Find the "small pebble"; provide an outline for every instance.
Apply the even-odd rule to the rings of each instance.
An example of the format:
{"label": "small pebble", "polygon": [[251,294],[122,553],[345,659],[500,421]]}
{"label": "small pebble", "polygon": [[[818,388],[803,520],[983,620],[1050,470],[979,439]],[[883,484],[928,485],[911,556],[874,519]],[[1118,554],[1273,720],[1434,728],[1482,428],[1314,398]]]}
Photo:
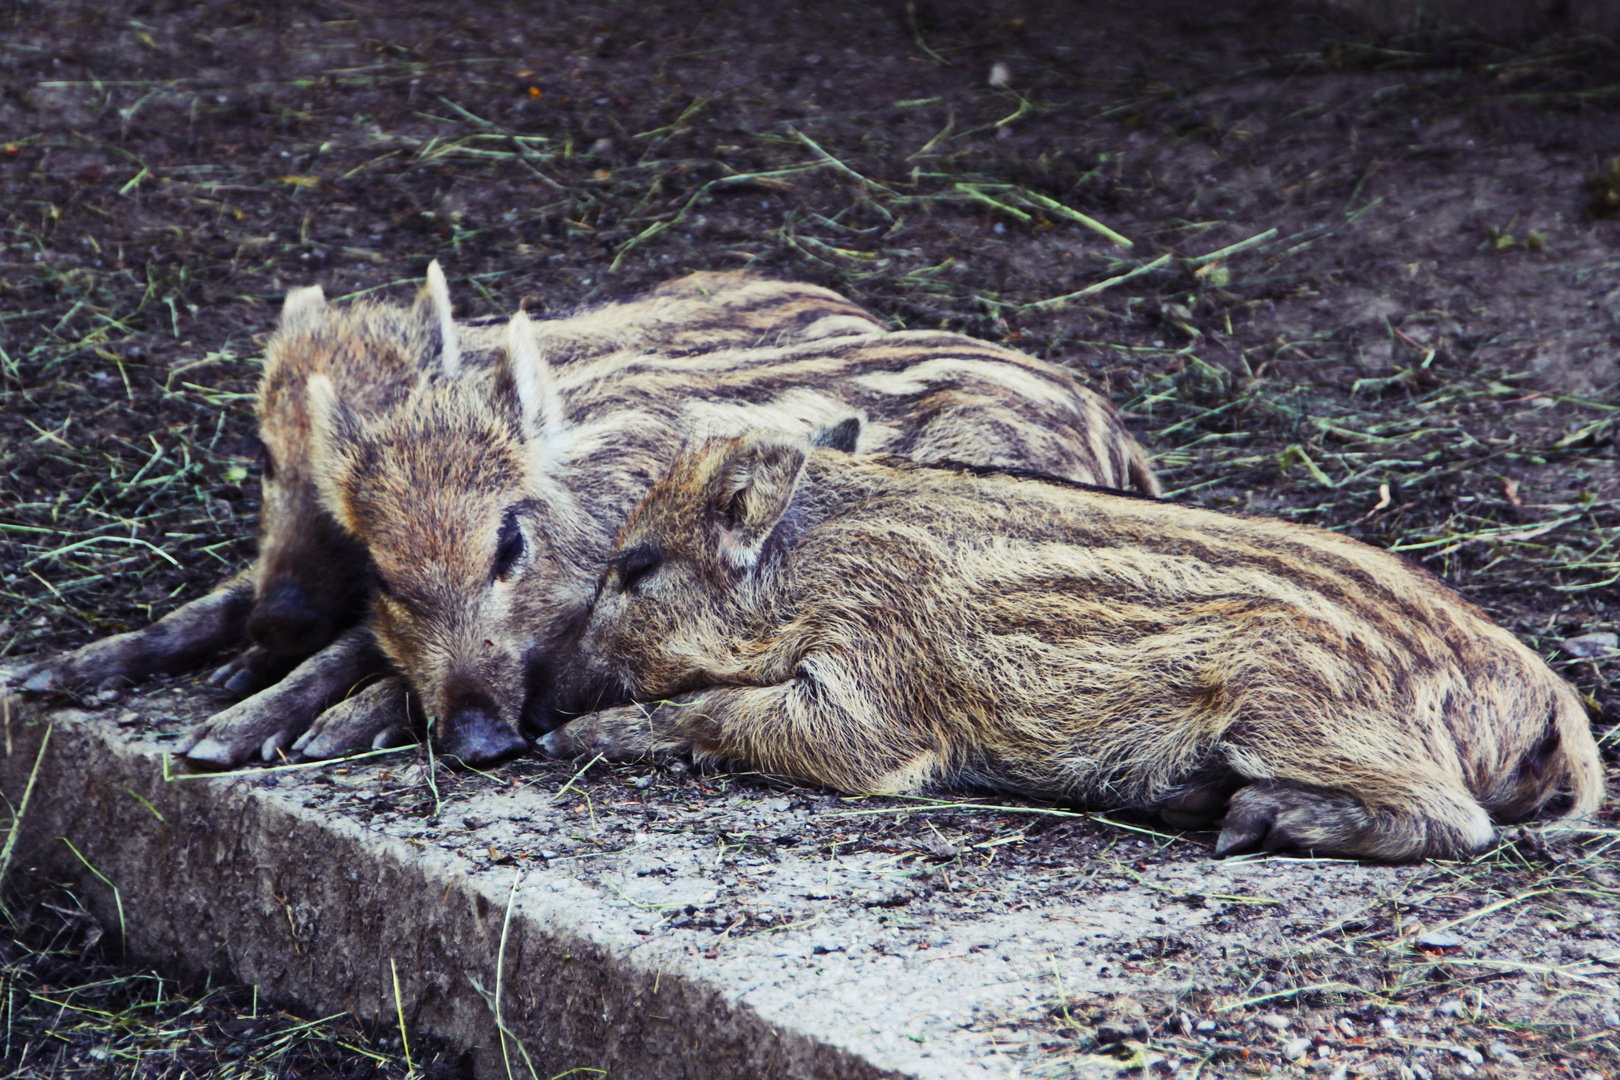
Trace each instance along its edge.
{"label": "small pebble", "polygon": [[1419,935],[1416,940],[1417,946],[1422,949],[1441,950],[1459,948],[1462,944],[1462,940],[1458,935],[1448,932],[1432,932]]}
{"label": "small pebble", "polygon": [[1291,1022],[1286,1018],[1274,1013],[1261,1014],[1257,1019],[1259,1023],[1265,1027],[1275,1032],[1283,1032],[1289,1028]]}
{"label": "small pebble", "polygon": [[1478,1051],[1469,1047],[1454,1045],[1447,1048],[1456,1056],[1474,1066],[1484,1065],[1485,1057]]}
{"label": "small pebble", "polygon": [[639,790],[645,790],[651,786],[654,781],[654,776],[650,773],[637,778],[632,782],[632,786]]}
{"label": "small pebble", "polygon": [[140,723],[142,719],[141,714],[135,710],[125,709],[117,718],[115,722],[119,726],[127,727],[136,725]]}
{"label": "small pebble", "polygon": [[988,84],[992,87],[1000,88],[1009,85],[1012,76],[1010,68],[1006,63],[998,61],[992,65],[988,79]]}
{"label": "small pebble", "polygon": [[1393,1018],[1387,1017],[1382,1017],[1377,1022],[1377,1026],[1381,1034],[1390,1038],[1397,1038],[1401,1035],[1398,1023]]}
{"label": "small pebble", "polygon": [[1620,1013],[1611,1012],[1604,1015],[1603,1020],[1604,1025],[1611,1028],[1620,1027]]}
{"label": "small pebble", "polygon": [[106,705],[115,703],[122,699],[122,693],[118,690],[109,688],[98,691],[94,696],[94,700],[97,704]]}
{"label": "small pebble", "polygon": [[1309,1069],[1311,1073],[1323,1074],[1335,1071],[1340,1067],[1337,1063],[1325,1058],[1321,1058],[1311,1063]]}
{"label": "small pebble", "polygon": [[1217,1023],[1213,1020],[1209,1019],[1205,1019],[1195,1023],[1195,1031],[1202,1033],[1207,1033],[1217,1030]]}
{"label": "small pebble", "polygon": [[1595,632],[1567,639],[1561,642],[1562,649],[1569,655],[1579,658],[1605,657],[1613,654],[1620,645],[1620,635],[1610,632]]}
{"label": "small pebble", "polygon": [[1341,1017],[1336,1023],[1337,1029],[1348,1038],[1356,1038],[1357,1032],[1350,1020]]}
{"label": "small pebble", "polygon": [[1486,1057],[1493,1061],[1508,1064],[1517,1064],[1522,1061],[1521,1057],[1509,1048],[1505,1042],[1498,1040],[1489,1044],[1484,1051]]}
{"label": "small pebble", "polygon": [[1441,1003],[1435,1010],[1435,1014],[1446,1016],[1454,1016],[1461,1012],[1464,1006],[1460,1000],[1452,999]]}
{"label": "small pebble", "polygon": [[1311,1044],[1311,1040],[1306,1037],[1299,1037],[1288,1041],[1283,1050],[1283,1056],[1290,1061],[1297,1060],[1305,1055]]}

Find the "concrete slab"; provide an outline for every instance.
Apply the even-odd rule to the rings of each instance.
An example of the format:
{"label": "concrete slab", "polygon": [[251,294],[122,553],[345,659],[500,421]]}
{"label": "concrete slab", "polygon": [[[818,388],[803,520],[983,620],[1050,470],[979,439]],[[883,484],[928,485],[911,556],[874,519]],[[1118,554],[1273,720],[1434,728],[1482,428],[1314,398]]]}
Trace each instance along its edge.
{"label": "concrete slab", "polygon": [[166,775],[165,746],[215,703],[195,690],[159,687],[97,714],[7,702],[0,788],[16,804],[47,728],[51,731],[15,858],[77,882],[109,929],[123,923],[130,954],[174,972],[226,972],[275,1001],[311,1012],[393,1016],[392,963],[398,967],[405,1013],[416,1028],[473,1051],[479,1076],[507,1076],[491,1004],[498,986],[516,1076],[529,1074],[515,1046],[521,1040],[540,1078],[585,1066],[615,1077],[956,1078],[1118,1074],[1119,1060],[1083,1057],[1064,1004],[1086,994],[1210,1003],[1240,956],[1297,955],[1310,934],[1390,902],[1424,869],[1274,859],[1214,863],[1203,843],[1013,810],[847,800],[754,777],[695,777],[676,770],[518,762],[485,775],[430,769],[421,747],[343,764],[212,778]]}

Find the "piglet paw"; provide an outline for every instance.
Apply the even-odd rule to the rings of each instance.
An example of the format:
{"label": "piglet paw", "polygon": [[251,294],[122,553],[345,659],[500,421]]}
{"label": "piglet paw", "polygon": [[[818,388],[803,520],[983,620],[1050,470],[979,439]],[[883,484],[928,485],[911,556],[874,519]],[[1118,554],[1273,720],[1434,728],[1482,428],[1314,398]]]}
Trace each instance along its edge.
{"label": "piglet paw", "polygon": [[395,676],[383,679],[323,712],[303,735],[292,743],[292,750],[309,760],[326,760],[372,749],[383,749],[412,742],[408,712],[408,688],[402,678]]}
{"label": "piglet paw", "polygon": [[207,768],[232,769],[256,758],[279,761],[283,755],[278,752],[288,747],[309,720],[308,716],[282,707],[272,689],[248,698],[213,716],[192,730],[187,737],[191,743],[182,750],[188,762]]}
{"label": "piglet paw", "polygon": [[643,706],[629,705],[582,716],[544,736],[537,744],[541,751],[552,757],[570,759],[598,755],[609,761],[634,761],[649,757],[653,750],[648,710]]}

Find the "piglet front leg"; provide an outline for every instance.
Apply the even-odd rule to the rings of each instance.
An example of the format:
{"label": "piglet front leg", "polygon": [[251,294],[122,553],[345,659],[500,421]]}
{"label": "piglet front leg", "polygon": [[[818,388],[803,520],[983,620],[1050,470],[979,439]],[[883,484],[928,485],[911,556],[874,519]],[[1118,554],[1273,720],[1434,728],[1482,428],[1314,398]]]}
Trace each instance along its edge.
{"label": "piglet front leg", "polygon": [[[670,701],[620,707],[582,716],[546,736],[538,745],[549,755],[570,758],[600,754],[608,760],[633,760],[661,752],[687,753],[700,765],[727,763],[834,788],[853,794],[894,794],[927,790],[945,776],[948,767],[930,740],[920,732],[896,727],[884,730],[859,718],[877,713],[871,702],[842,699],[841,689],[862,684],[848,676],[819,680],[806,674],[773,686],[719,686]],[[822,674],[835,671],[836,661],[817,664]]]}
{"label": "piglet front leg", "polygon": [[584,715],[551,732],[538,741],[539,750],[552,757],[567,759],[600,756],[609,761],[634,761],[649,757],[654,749],[653,717],[659,706],[632,704]]}
{"label": "piglet front leg", "polygon": [[13,673],[8,682],[25,691],[40,693],[98,691],[112,695],[151,675],[182,670],[244,639],[246,623],[255,598],[252,569],[241,572],[205,596],[184,605],[146,628],[101,639],[56,657],[23,668]]}
{"label": "piglet front leg", "polygon": [[328,706],[347,697],[362,681],[385,670],[385,664],[369,628],[361,626],[345,632],[331,644],[302,663],[278,683],[217,714],[194,729],[179,749],[191,763],[212,768],[232,768],[258,754],[266,761],[276,760]]}

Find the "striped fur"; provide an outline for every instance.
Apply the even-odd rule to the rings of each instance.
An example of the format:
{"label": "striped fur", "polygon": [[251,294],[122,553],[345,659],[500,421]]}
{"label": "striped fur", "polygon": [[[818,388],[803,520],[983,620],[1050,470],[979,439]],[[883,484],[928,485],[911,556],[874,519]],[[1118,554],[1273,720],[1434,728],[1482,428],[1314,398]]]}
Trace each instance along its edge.
{"label": "striped fur", "polygon": [[[545,379],[532,380],[508,360],[487,380],[437,381],[419,388],[404,406],[372,422],[348,408],[336,389],[317,391],[317,469],[326,506],[366,547],[386,588],[376,607],[374,625],[383,649],[410,679],[450,753],[479,760],[477,731],[514,730],[537,690],[528,677],[587,603],[615,529],[690,438],[762,428],[800,434],[859,419],[858,451],[1040,470],[1082,482],[1157,492],[1148,460],[1110,405],[1053,364],[959,335],[929,331],[837,337],[767,348],[657,353],[624,351],[556,366]],[[565,430],[546,430],[542,406],[520,408],[520,386],[554,385]]]}
{"label": "striped fur", "polygon": [[1492,823],[1522,819],[1561,797],[1566,814],[1591,814],[1604,791],[1598,756],[1579,697],[1533,653],[1432,576],[1395,556],[1324,530],[1004,476],[839,455],[762,435],[715,442],[683,455],[624,526],[590,614],[554,676],[555,705],[577,711],[628,699],[647,703],[589,714],[546,737],[548,750],[624,758],[666,749],[806,779],[853,793],[901,793],[966,783],[1095,806],[1157,809],[1182,826],[1225,815],[1218,851],[1289,848],[1388,860],[1468,856],[1493,842]]}
{"label": "striped fur", "polygon": [[[258,432],[264,453],[257,561],[210,594],[142,630],[101,640],[23,671],[18,680],[35,690],[120,687],[159,671],[178,670],[241,643],[244,631],[257,645],[215,675],[237,692],[251,691],[287,669],[285,665],[322,647],[366,608],[368,563],[363,549],[322,508],[310,470],[306,381],[324,374],[353,411],[367,416],[396,406],[426,372],[446,365],[486,375],[506,343],[506,319],[454,323],[444,274],[433,263],[422,291],[412,306],[366,300],[329,306],[319,286],[292,290],[269,343],[257,398]],[[837,294],[820,287],[727,272],[694,274],[633,296],[532,324],[536,345],[554,364],[588,359],[623,351],[689,353],[720,347],[757,347],[884,331],[881,322]]]}
{"label": "striped fur", "polygon": [[[455,378],[465,371],[487,375],[506,344],[506,322],[453,323],[443,275],[434,262],[426,285],[413,308],[364,301],[337,310],[324,304],[317,288],[295,291],[267,351],[267,363],[258,396],[259,432],[266,452],[254,613],[248,631],[259,645],[287,655],[306,655],[327,642],[356,612],[364,596],[365,554],[323,509],[311,475],[306,383],[312,374],[325,374],[349,409],[360,415],[376,415],[397,407],[425,373],[436,370]],[[696,351],[698,340],[737,344],[854,332],[881,332],[881,324],[838,295],[815,286],[769,281],[742,274],[704,273],[668,283],[643,295],[530,325],[537,347],[551,362],[591,360],[623,351]]]}

